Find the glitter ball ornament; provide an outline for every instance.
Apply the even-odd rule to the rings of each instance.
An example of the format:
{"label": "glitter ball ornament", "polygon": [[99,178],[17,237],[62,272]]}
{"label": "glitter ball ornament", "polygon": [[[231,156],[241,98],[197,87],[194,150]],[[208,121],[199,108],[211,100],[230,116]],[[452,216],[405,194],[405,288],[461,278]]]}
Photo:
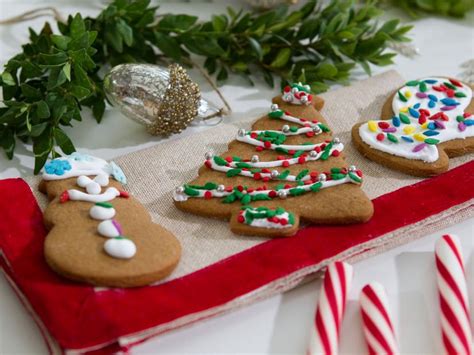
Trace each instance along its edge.
{"label": "glitter ball ornament", "polygon": [[166,136],[182,132],[194,119],[199,118],[203,119],[216,114],[220,110],[201,98],[199,86],[190,79],[185,69],[175,63],[166,68],[157,65],[143,64],[122,64],[111,69],[104,79],[104,89],[107,97],[114,107],[118,107],[125,116],[146,126],[147,131],[153,135],[162,135]]}

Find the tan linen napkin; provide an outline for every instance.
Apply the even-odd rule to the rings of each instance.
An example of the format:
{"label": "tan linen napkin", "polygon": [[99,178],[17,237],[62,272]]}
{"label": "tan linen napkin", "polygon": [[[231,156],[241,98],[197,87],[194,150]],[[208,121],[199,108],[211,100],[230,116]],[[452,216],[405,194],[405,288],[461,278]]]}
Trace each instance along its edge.
{"label": "tan linen napkin", "polygon": [[[247,128],[251,122],[267,112],[272,98],[268,97],[268,105],[232,124],[227,123],[200,133],[119,157],[115,161],[123,170],[128,180],[127,189],[146,206],[155,222],[161,224],[175,234],[183,246],[183,255],[179,266],[167,280],[178,278],[263,242],[266,238],[239,236],[230,232],[228,222],[214,219],[199,217],[179,210],[173,205],[172,193],[176,187],[193,179],[204,162],[204,152],[211,151],[219,155],[226,151],[228,143],[234,139],[239,127]],[[417,182],[421,179],[388,169],[361,156],[351,143],[350,129],[357,122],[379,118],[382,106],[389,95],[406,81],[396,71],[390,71],[322,95],[325,101],[324,107],[321,111],[334,133],[345,145],[344,153],[349,164],[354,164],[363,171],[365,176],[363,189],[371,199]],[[451,160],[451,168],[469,161],[473,158],[473,154]],[[36,192],[41,207],[45,206],[45,197]],[[35,192],[38,179],[28,179]]]}

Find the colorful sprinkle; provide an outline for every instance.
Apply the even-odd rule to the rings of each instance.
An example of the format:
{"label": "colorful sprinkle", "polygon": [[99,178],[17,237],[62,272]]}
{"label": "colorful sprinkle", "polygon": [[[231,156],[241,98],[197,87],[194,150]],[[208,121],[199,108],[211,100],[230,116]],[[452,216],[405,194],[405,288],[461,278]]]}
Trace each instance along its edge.
{"label": "colorful sprinkle", "polygon": [[399,127],[401,123],[400,119],[396,116],[395,115],[392,119],[392,123],[395,127]]}
{"label": "colorful sprinkle", "polygon": [[382,129],[386,129],[390,127],[389,123],[384,121],[380,122],[379,121],[378,126]]}
{"label": "colorful sprinkle", "polygon": [[423,99],[423,98],[427,98],[428,96],[426,93],[418,92],[416,93],[416,97]]}
{"label": "colorful sprinkle", "polygon": [[467,97],[465,96],[467,95],[462,92],[456,92],[455,95],[456,96],[454,97],[461,98]]}
{"label": "colorful sprinkle", "polygon": [[420,134],[422,133],[417,133],[416,135],[415,133],[413,137],[416,138],[414,139],[422,142],[426,141],[425,140],[425,139],[424,135]]}
{"label": "colorful sprinkle", "polygon": [[443,111],[448,111],[452,110],[456,108],[456,106],[442,106],[440,109]]}
{"label": "colorful sprinkle", "polygon": [[438,102],[438,98],[434,95],[430,94],[428,94],[428,97],[431,101]]}
{"label": "colorful sprinkle", "polygon": [[399,99],[403,102],[407,102],[408,101],[406,97],[399,91],[398,90],[398,95]]}
{"label": "colorful sprinkle", "polygon": [[383,141],[385,139],[385,135],[383,133],[379,133],[378,135],[377,133],[376,139],[379,141]]}
{"label": "colorful sprinkle", "polygon": [[465,121],[464,119],[464,124],[467,126],[473,126],[474,124],[474,120],[470,119],[466,119]]}
{"label": "colorful sprinkle", "polygon": [[405,96],[406,98],[410,98],[412,95],[411,91],[407,90],[405,92]]}
{"label": "colorful sprinkle", "polygon": [[412,86],[410,87],[417,86],[419,83],[419,81],[415,80],[411,80],[413,81],[409,81],[404,85],[408,86]]}
{"label": "colorful sprinkle", "polygon": [[402,123],[403,122],[405,124],[410,124],[411,122],[409,118],[404,114],[400,113],[399,116],[399,117]]}
{"label": "colorful sprinkle", "polygon": [[410,137],[406,136],[401,136],[402,139],[407,142],[412,143],[415,141]]}
{"label": "colorful sprinkle", "polygon": [[398,130],[394,127],[390,127],[386,129],[383,129],[383,132],[388,133],[394,133]]}
{"label": "colorful sprinkle", "polygon": [[459,101],[458,103],[456,100],[449,98],[445,98],[440,100],[444,105],[451,106],[459,105]]}
{"label": "colorful sprinkle", "polygon": [[427,136],[434,136],[439,135],[439,132],[431,130],[423,132],[424,135]]}
{"label": "colorful sprinkle", "polygon": [[368,121],[368,127],[371,132],[376,132],[378,129],[377,123],[374,121]]}
{"label": "colorful sprinkle", "polygon": [[419,112],[414,109],[410,108],[409,107],[409,112],[412,117],[417,118],[419,117]]}
{"label": "colorful sprinkle", "polygon": [[422,92],[426,92],[428,90],[427,86],[425,82],[421,82],[419,86],[419,90]]}
{"label": "colorful sprinkle", "polygon": [[398,139],[393,134],[389,133],[387,133],[387,136],[388,140],[394,143],[398,143]]}
{"label": "colorful sprinkle", "polygon": [[445,125],[443,125],[445,124],[439,121],[434,121],[435,125],[438,129],[446,129]]}
{"label": "colorful sprinkle", "polygon": [[427,128],[431,130],[432,130],[436,129],[436,125],[435,122],[437,121],[428,123]]}
{"label": "colorful sprinkle", "polygon": [[459,122],[458,125],[459,132],[460,130],[461,132],[466,130],[467,127],[464,122]]}
{"label": "colorful sprinkle", "polygon": [[423,81],[428,84],[433,84],[437,83],[437,80],[433,79],[427,79]]}
{"label": "colorful sprinkle", "polygon": [[454,85],[458,87],[462,88],[462,84],[457,80],[450,78],[449,81]]}
{"label": "colorful sprinkle", "polygon": [[440,141],[437,139],[432,138],[428,138],[424,140],[424,143],[432,145],[435,145],[439,143]]}
{"label": "colorful sprinkle", "polygon": [[412,126],[405,126],[403,129],[404,133],[409,135],[413,133],[415,130],[416,129]]}
{"label": "colorful sprinkle", "polygon": [[416,145],[413,149],[412,151],[415,152],[415,153],[420,151],[424,149],[427,145],[426,143],[423,143]]}
{"label": "colorful sprinkle", "polygon": [[436,102],[434,101],[429,101],[428,106],[430,108],[434,108],[436,104]]}

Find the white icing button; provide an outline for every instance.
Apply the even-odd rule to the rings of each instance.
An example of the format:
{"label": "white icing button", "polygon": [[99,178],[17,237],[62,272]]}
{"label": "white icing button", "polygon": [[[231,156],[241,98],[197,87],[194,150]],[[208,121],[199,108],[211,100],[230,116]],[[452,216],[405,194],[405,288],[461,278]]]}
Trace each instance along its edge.
{"label": "white icing button", "polygon": [[97,220],[104,220],[111,219],[115,216],[116,212],[114,208],[110,208],[104,207],[98,205],[94,205],[90,210],[90,217]]}
{"label": "white icing button", "polygon": [[120,236],[120,232],[117,226],[118,222],[117,222],[113,220],[106,220],[99,223],[98,228],[98,233],[102,236],[111,238],[118,237]]}
{"label": "white icing button", "polygon": [[132,258],[136,253],[136,247],[132,240],[121,237],[117,237],[119,238],[115,238],[107,240],[104,245],[104,249],[107,254],[115,258],[126,259]]}
{"label": "white icing button", "polygon": [[101,193],[101,185],[94,181],[92,181],[85,186],[87,187],[85,187],[88,194],[97,195]]}
{"label": "white icing button", "polygon": [[101,186],[103,187],[108,186],[109,182],[109,176],[105,174],[99,174],[92,180],[97,183]]}
{"label": "white icing button", "polygon": [[87,185],[91,182],[93,181],[88,177],[84,175],[82,175],[78,177],[76,181],[77,185],[84,188]]}

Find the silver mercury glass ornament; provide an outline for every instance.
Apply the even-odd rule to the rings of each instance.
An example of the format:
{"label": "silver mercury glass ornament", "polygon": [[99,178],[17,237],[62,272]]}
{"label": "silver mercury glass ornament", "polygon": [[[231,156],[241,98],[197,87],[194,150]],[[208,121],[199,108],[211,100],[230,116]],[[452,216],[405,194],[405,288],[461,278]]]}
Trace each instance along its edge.
{"label": "silver mercury glass ornament", "polygon": [[145,126],[148,132],[154,135],[162,135],[166,136],[182,132],[193,120],[198,119],[204,120],[208,118],[218,116],[221,110],[201,97],[199,86],[190,79],[185,69],[175,63],[166,68],[161,66],[149,64],[122,64],[112,68],[104,77],[104,90],[107,97],[113,106],[118,108],[125,116]]}

